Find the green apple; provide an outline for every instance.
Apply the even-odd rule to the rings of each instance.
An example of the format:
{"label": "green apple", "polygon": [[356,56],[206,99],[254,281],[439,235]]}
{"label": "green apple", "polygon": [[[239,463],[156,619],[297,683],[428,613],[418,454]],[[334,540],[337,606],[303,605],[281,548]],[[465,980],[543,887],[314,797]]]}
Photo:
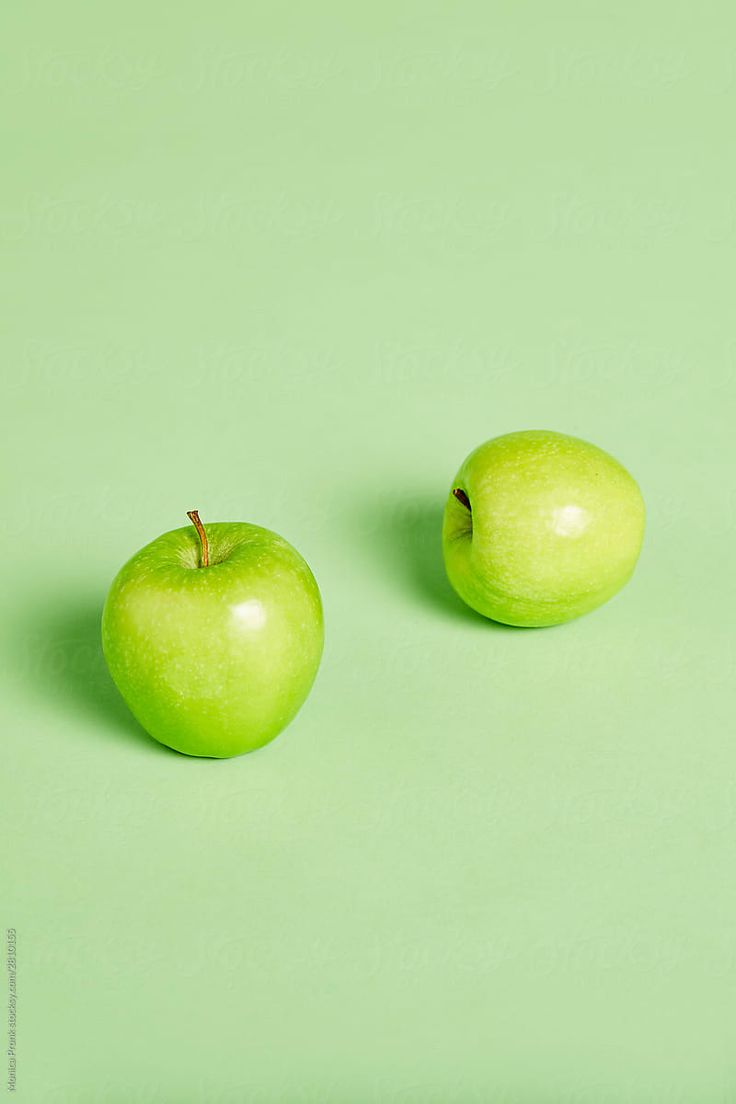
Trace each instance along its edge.
{"label": "green apple", "polygon": [[135,717],[156,740],[188,755],[224,758],[254,750],[274,738],[289,723],[307,697],[319,667],[323,644],[323,614],[319,588],[306,562],[287,541],[267,529],[241,522],[202,525],[196,510],[188,514],[197,529],[188,526],[165,533],[136,553],[115,577],[105,603],[102,621],[103,651],[113,679]]}
{"label": "green apple", "polygon": [[522,431],[498,437],[478,447],[466,459],[453,482],[443,516],[443,553],[448,579],[457,593],[471,607],[488,618],[512,625],[533,627],[559,624],[589,612],[611,598],[632,576],[644,537],[645,507],[638,486],[626,469],[608,453],[581,439],[551,431]]}

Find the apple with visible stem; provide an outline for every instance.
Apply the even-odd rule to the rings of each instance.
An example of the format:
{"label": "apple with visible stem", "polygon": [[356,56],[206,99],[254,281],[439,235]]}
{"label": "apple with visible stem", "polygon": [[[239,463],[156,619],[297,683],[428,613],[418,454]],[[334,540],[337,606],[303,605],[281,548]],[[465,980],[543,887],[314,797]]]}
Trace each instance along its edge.
{"label": "apple with visible stem", "polygon": [[266,528],[239,522],[202,524],[197,511],[190,511],[192,525],[167,532],[137,552],[118,573],[107,596],[102,617],[102,647],[112,677],[134,716],[154,739],[188,755],[221,758],[247,753],[269,742],[291,721],[308,695],[318,669],[323,647],[323,613],[319,588],[306,562],[288,542]]}
{"label": "apple with visible stem", "polygon": [[523,431],[500,436],[481,445],[468,456],[453,481],[444,512],[442,542],[446,573],[456,593],[473,609],[491,619],[514,626],[541,627],[562,623],[591,611],[611,598],[631,578],[644,537],[645,507],[637,483],[618,461],[601,449],[581,439],[552,431]]}

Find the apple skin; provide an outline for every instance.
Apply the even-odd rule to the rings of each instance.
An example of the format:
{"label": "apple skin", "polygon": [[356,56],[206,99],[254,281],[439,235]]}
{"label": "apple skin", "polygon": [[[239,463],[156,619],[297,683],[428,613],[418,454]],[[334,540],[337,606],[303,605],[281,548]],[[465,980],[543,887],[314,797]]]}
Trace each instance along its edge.
{"label": "apple skin", "polygon": [[322,604],[318,586],[306,562],[286,540],[266,529],[246,523],[207,523],[210,566],[200,567],[201,545],[195,528],[188,526],[165,533],[135,554],[114,578],[101,617],[103,650],[112,678],[135,717],[151,737],[187,755],[224,758],[252,751],[273,739],[291,721],[307,697],[319,667],[324,637]]}
{"label": "apple skin", "polygon": [[[446,573],[457,594],[474,610],[496,621],[515,626],[540,627],[566,622],[598,607],[612,597],[631,577],[641,549],[645,522],[645,506],[637,483],[620,463],[603,450],[578,438],[543,429],[506,434],[484,443],[467,457],[453,482],[444,513],[442,542]],[[468,498],[469,510],[453,492],[457,488]]]}

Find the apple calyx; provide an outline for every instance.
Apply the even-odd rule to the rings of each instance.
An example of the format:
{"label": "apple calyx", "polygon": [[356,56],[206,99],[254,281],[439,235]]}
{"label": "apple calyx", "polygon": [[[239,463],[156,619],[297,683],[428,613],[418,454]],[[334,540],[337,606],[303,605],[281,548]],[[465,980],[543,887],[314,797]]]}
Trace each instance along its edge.
{"label": "apple calyx", "polygon": [[209,566],[209,547],[208,540],[204,526],[200,518],[197,510],[187,511],[187,515],[195,527],[199,536],[201,544],[201,567],[205,567]]}
{"label": "apple calyx", "polygon": [[460,488],[453,488],[452,493],[455,498],[470,512],[472,513],[470,502],[468,497],[464,491]]}

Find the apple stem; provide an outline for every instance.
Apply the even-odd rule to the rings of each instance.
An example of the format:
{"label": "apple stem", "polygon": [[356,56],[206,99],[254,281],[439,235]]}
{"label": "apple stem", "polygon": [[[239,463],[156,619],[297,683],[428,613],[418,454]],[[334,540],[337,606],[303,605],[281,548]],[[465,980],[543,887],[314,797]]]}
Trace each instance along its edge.
{"label": "apple stem", "polygon": [[467,510],[472,512],[469,498],[463,490],[459,488],[453,488],[452,493],[456,498]]}
{"label": "apple stem", "polygon": [[201,556],[201,566],[205,567],[209,566],[209,547],[206,532],[203,524],[201,521],[197,510],[187,511],[187,515],[195,527],[200,538],[202,555]]}

